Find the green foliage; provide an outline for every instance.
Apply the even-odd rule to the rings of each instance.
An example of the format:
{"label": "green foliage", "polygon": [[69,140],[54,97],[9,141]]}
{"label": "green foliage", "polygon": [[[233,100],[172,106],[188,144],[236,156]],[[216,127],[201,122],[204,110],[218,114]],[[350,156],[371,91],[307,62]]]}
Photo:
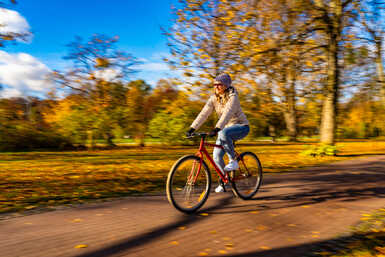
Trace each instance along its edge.
{"label": "green foliage", "polygon": [[327,156],[336,156],[336,155],[338,152],[337,147],[334,145],[320,144],[322,145],[317,145],[308,147],[305,151],[301,152],[301,155],[306,156],[318,157]]}
{"label": "green foliage", "polygon": [[193,102],[189,100],[187,96],[181,93],[176,100],[172,103],[165,109],[155,114],[154,118],[150,121],[147,134],[152,137],[159,138],[165,143],[174,144],[183,143],[187,142],[184,136],[189,127],[196,115],[197,110],[194,107]]}
{"label": "green foliage", "polygon": [[149,127],[148,134],[153,137],[162,139],[162,141],[170,144],[174,143],[180,143],[184,142],[183,137],[184,132],[188,130],[189,122],[188,124],[188,119],[187,115],[183,114],[179,115],[171,115],[166,112],[160,112],[155,115],[154,119],[151,120]]}

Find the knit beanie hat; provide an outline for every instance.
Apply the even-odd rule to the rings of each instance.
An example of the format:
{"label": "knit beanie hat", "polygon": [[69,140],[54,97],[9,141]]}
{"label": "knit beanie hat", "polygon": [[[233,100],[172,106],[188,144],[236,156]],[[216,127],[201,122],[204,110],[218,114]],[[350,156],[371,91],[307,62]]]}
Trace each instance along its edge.
{"label": "knit beanie hat", "polygon": [[219,75],[215,78],[215,81],[219,82],[224,85],[226,86],[226,88],[230,87],[231,85],[231,78],[228,74],[224,73],[223,73]]}

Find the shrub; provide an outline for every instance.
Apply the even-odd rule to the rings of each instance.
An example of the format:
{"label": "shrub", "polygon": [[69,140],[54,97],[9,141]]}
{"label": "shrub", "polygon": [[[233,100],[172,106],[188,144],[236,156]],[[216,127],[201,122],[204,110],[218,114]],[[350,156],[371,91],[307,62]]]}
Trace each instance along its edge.
{"label": "shrub", "polygon": [[10,125],[0,127],[0,151],[17,151],[22,150],[45,149],[60,149],[60,150],[73,147],[70,140],[54,132],[47,129],[38,129],[34,127],[27,124],[15,124],[11,125]]}
{"label": "shrub", "polygon": [[308,147],[307,149],[300,153],[303,155],[306,156],[311,156],[315,157],[322,156],[335,156],[338,152],[337,147],[334,145],[320,144],[322,145],[317,145]]}

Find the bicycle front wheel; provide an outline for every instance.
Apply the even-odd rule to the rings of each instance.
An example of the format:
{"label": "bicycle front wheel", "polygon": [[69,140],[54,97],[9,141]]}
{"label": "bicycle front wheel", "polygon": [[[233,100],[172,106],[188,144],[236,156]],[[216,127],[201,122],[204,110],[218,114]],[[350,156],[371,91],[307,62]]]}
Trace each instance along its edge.
{"label": "bicycle front wheel", "polygon": [[192,213],[198,210],[206,201],[210,192],[211,182],[211,178],[207,164],[200,158],[194,155],[188,155],[179,159],[172,167],[168,175],[166,189],[169,202],[178,210],[185,213]]}
{"label": "bicycle front wheel", "polygon": [[239,197],[245,200],[251,199],[257,192],[261,184],[262,180],[262,167],[260,162],[258,158],[254,153],[250,152],[244,152],[239,155],[237,159],[239,165],[239,169],[231,172],[230,175],[232,185],[232,189],[235,194]]}

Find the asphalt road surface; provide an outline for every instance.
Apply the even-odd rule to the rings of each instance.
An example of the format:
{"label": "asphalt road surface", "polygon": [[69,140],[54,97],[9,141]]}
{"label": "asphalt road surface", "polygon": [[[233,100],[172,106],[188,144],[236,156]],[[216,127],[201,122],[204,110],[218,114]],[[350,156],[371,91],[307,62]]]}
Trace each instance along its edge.
{"label": "asphalt road surface", "polygon": [[233,196],[230,189],[227,193],[211,193],[208,200],[200,212],[194,215],[185,215],[175,210],[168,202],[164,194],[158,196],[132,197],[100,203],[87,204],[82,206],[8,219],[0,221],[0,257],[55,256],[80,256],[84,257],[105,256],[266,256],[304,256],[324,245],[332,244],[336,238],[349,236],[350,226],[359,222],[362,215],[375,209],[385,207],[385,156],[374,156],[369,158],[340,162],[325,166],[315,167],[284,174],[266,174],[259,192],[252,200],[244,201]]}

